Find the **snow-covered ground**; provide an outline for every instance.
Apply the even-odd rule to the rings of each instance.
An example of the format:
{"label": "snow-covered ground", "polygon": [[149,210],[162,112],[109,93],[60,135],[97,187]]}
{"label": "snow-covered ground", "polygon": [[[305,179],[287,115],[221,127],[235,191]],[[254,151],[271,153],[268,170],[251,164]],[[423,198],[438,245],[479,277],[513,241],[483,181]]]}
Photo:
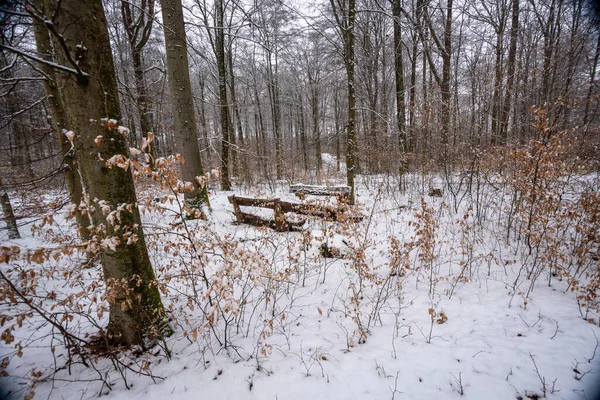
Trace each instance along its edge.
{"label": "snow-covered ground", "polygon": [[[203,265],[208,276],[230,281],[235,312],[222,314],[230,321],[226,328],[222,318],[212,333],[200,308],[186,309],[187,314],[175,314],[190,297],[191,286],[203,291],[201,282],[187,286],[178,280],[163,299],[173,313],[175,333],[165,341],[172,354],[168,359],[162,350],[145,357],[153,378],[125,370],[128,389],[120,375],[101,359],[97,367],[112,390],[98,380],[97,370],[77,364],[58,372],[53,380],[37,383],[36,398],[79,399],[102,395],[114,399],[460,399],[524,399],[529,398],[572,399],[596,398],[600,355],[596,355],[600,328],[581,317],[575,297],[564,281],[540,277],[528,299],[524,296],[530,282],[524,279],[515,284],[521,265],[517,250],[505,243],[493,217],[477,229],[465,200],[455,213],[448,194],[443,198],[423,197],[436,223],[430,260],[423,256],[423,247],[403,253],[403,244],[414,242],[423,211],[418,177],[404,194],[383,179],[361,180],[357,198],[363,220],[336,224],[309,217],[303,232],[280,232],[236,224],[226,193],[214,192],[211,199],[213,209],[206,221],[188,221],[189,227],[203,252]],[[191,255],[170,252],[164,245],[179,239],[166,232],[181,229],[173,215],[151,212],[143,214],[148,243],[159,281]],[[33,367],[47,374],[66,360],[59,347],[56,365],[46,337],[26,348],[22,358],[11,357],[7,377],[0,378],[0,385],[16,399],[25,394],[23,377]],[[42,323],[33,319],[15,333],[17,340],[36,336]],[[35,245],[40,241],[22,228],[25,239],[11,241],[1,236],[3,245]],[[344,258],[325,258],[319,253],[324,240]],[[68,232],[65,220],[57,217],[53,230]],[[12,346],[0,345],[0,359],[14,352]],[[296,201],[283,187],[274,196]],[[201,328],[197,340],[190,340],[189,330]],[[218,275],[223,268],[230,268],[226,274]],[[254,277],[248,267],[259,270]],[[47,284],[59,288],[60,281]],[[255,195],[253,191],[235,194]],[[165,208],[177,208],[165,202]],[[408,268],[396,268],[405,262]]]}

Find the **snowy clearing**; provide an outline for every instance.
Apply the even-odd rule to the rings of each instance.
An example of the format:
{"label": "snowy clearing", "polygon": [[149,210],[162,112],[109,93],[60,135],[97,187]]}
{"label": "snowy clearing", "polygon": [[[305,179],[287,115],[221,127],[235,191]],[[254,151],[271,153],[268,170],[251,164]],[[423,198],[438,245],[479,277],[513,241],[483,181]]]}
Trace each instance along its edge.
{"label": "snowy clearing", "polygon": [[[473,212],[460,203],[455,213],[447,190],[442,198],[424,196],[421,204],[422,178],[413,175],[404,194],[382,177],[364,177],[356,193],[363,221],[329,222],[310,217],[302,232],[276,232],[270,229],[236,224],[226,192],[216,192],[211,199],[213,210],[206,221],[188,221],[184,224],[170,210],[177,210],[175,198],[167,196],[143,213],[147,242],[159,281],[170,281],[163,299],[172,319],[175,332],[165,343],[171,359],[158,346],[146,356],[124,353],[118,357],[135,368],[117,373],[108,360],[100,360],[93,369],[77,363],[61,370],[67,361],[64,348],[41,319],[30,318],[15,332],[16,342],[28,343],[22,358],[14,356],[15,348],[2,344],[1,358],[10,356],[9,375],[0,381],[10,398],[22,397],[32,367],[45,375],[35,388],[36,398],[90,399],[104,393],[110,399],[212,398],[219,399],[443,399],[592,398],[600,357],[596,355],[600,333],[596,315],[583,319],[574,294],[567,290],[567,281],[540,276],[528,298],[525,294],[531,281],[518,278],[522,265],[519,250],[502,239],[501,229],[494,229],[494,199],[490,197],[484,226],[475,225]],[[4,246],[38,247],[48,235],[73,235],[63,216],[56,215],[54,224],[44,227],[41,237],[2,241]],[[216,280],[231,292],[220,294],[221,304],[211,311],[200,274],[188,273],[183,281],[176,278],[182,271],[200,263],[214,289]],[[180,243],[184,225],[203,254],[201,261],[194,261],[193,251],[171,250],[169,244]],[[43,277],[43,292],[76,293],[76,286]],[[67,270],[82,260],[75,255],[42,264],[39,268]],[[94,333],[95,326],[76,316],[78,332]],[[82,270],[82,284],[98,277],[97,267]],[[273,196],[297,202],[283,184]],[[326,241],[339,258],[324,258],[320,250]],[[81,299],[91,313],[97,312],[90,293]],[[406,243],[417,243],[426,236],[432,238],[429,248],[420,244],[405,249]],[[49,346],[57,346],[54,360]],[[106,314],[96,320],[106,324]],[[257,195],[252,191],[239,194]]]}

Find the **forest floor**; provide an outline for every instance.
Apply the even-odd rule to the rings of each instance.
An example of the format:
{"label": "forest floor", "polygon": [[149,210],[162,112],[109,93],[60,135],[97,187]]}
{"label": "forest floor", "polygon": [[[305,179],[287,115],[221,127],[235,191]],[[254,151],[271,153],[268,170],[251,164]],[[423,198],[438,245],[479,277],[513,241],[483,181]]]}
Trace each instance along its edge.
{"label": "forest floor", "polygon": [[[546,272],[540,275],[530,291],[532,280],[523,278],[522,248],[506,242],[503,229],[492,211],[498,200],[491,197],[476,210],[467,196],[462,200],[445,189],[442,198],[428,197],[424,178],[412,175],[404,192],[384,177],[360,177],[356,197],[362,221],[330,222],[310,216],[301,232],[283,232],[237,224],[226,195],[233,194],[260,197],[275,196],[298,202],[282,183],[274,192],[266,190],[214,191],[211,195],[212,208],[207,221],[186,221],[185,229],[203,253],[202,265],[210,280],[232,289],[219,294],[219,310],[209,309],[205,295],[194,294],[196,307],[188,305],[192,290],[204,291],[198,274],[191,285],[173,278],[163,299],[172,316],[175,334],[165,340],[170,358],[161,347],[144,357],[152,377],[129,370],[118,372],[101,359],[95,369],[76,364],[49,374],[67,362],[64,350],[49,351],[53,339],[43,321],[30,318],[14,335],[29,344],[21,358],[11,356],[7,377],[0,378],[0,385],[15,398],[24,396],[28,372],[34,367],[47,377],[35,386],[36,398],[79,399],[99,396],[114,399],[459,399],[574,399],[595,398],[600,367],[598,318],[593,315],[583,316],[566,282]],[[168,210],[164,213],[149,209],[142,214],[148,245],[159,281],[174,271],[193,264],[189,248],[168,249],[168,243],[181,241],[182,224],[177,225],[176,203],[167,195],[155,205]],[[4,230],[0,234],[2,244],[26,248],[44,244],[44,234],[33,237],[27,224],[20,229],[24,239],[8,240]],[[57,213],[52,226],[53,235],[74,236],[69,223]],[[71,268],[75,256],[55,261],[56,268]],[[14,347],[1,343],[0,359],[14,353]],[[325,241],[336,257],[327,258],[319,251]],[[66,287],[66,281],[47,282],[46,290]],[[207,315],[215,314],[216,329],[207,328]],[[90,280],[99,274],[99,267],[84,270]],[[93,327],[82,324],[79,332],[93,332]],[[126,358],[140,364],[132,354]],[[97,318],[105,324],[106,315]]]}

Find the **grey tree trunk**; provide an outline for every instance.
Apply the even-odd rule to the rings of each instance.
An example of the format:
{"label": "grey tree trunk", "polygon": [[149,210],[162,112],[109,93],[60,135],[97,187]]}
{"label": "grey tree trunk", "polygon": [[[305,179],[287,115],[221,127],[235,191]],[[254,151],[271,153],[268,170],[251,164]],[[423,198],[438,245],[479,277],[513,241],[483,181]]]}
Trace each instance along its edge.
{"label": "grey tree trunk", "polygon": [[583,121],[583,125],[587,130],[587,125],[589,121],[589,113],[590,107],[592,100],[592,95],[595,84],[596,76],[596,70],[599,62],[600,56],[600,33],[598,36],[596,48],[592,65],[590,76],[590,80],[588,92],[586,97],[586,101]]}
{"label": "grey tree trunk", "polygon": [[199,110],[201,114],[200,117],[201,126],[203,142],[203,146],[202,151],[205,152],[205,157],[207,157],[210,165],[210,145],[208,135],[208,128],[206,119],[205,100],[205,75],[201,72],[199,73],[200,101]]}
{"label": "grey tree trunk", "polygon": [[495,62],[494,83],[494,87],[492,105],[491,132],[491,145],[494,146],[499,141],[501,122],[501,106],[503,74],[503,64],[502,60],[504,52],[504,27],[503,22],[501,22],[496,32],[497,36]]}
{"label": "grey tree trunk", "polygon": [[[88,229],[91,222],[88,215],[81,212],[79,206],[83,197],[83,191],[80,173],[75,154],[75,149],[65,134],[69,129],[69,122],[62,95],[59,89],[56,71],[49,64],[39,62],[37,67],[46,75],[47,79],[43,81],[43,85],[54,127],[56,131],[61,152],[64,174],[71,201],[76,206],[75,213],[75,218],[79,227],[78,231],[83,240],[88,240],[90,236]],[[33,21],[35,40],[38,53],[41,57],[50,62],[54,61],[54,54],[49,33],[42,20],[34,16]],[[44,11],[44,0],[36,0],[34,4],[39,11]]]}
{"label": "grey tree trunk", "polygon": [[303,97],[301,91],[298,96],[298,120],[300,138],[302,151],[302,155],[304,171],[309,171],[309,166],[307,146],[307,141],[305,123],[304,107],[303,102]]}
{"label": "grey tree trunk", "polygon": [[452,40],[451,36],[452,32],[452,22],[453,0],[447,0],[446,19],[444,29],[444,49],[442,55],[442,79],[440,84],[442,101],[442,130],[441,134],[442,144],[442,159],[443,165],[446,165],[448,146],[448,134],[450,127],[450,122],[451,80],[451,66],[452,44]]}
{"label": "grey tree trunk", "polygon": [[310,72],[309,74],[311,111],[313,131],[313,138],[315,147],[316,167],[316,171],[317,181],[320,183],[322,171],[322,161],[321,138],[319,127],[319,82],[312,79]]}
{"label": "grey tree trunk", "polygon": [[[110,313],[107,331],[109,340],[116,344],[131,345],[143,345],[147,342],[170,332],[151,263],[147,251],[131,172],[115,166],[109,167],[106,162],[114,156],[127,157],[128,153],[124,136],[109,122],[101,118],[120,119],[120,108],[116,77],[102,0],[89,0],[83,8],[79,0],[62,0],[59,7],[57,1],[52,1],[49,13],[55,14],[53,26],[61,34],[68,53],[62,50],[58,37],[54,36],[57,61],[77,70],[76,74],[61,73],[61,79],[65,103],[69,117],[69,124],[75,135],[76,150],[82,174],[90,199],[99,199],[92,216],[98,241],[106,239],[112,246],[102,246],[101,261],[109,298]],[[120,222],[108,220],[100,203],[109,206],[111,211],[124,206],[119,212]]]}
{"label": "grey tree trunk", "polygon": [[403,157],[400,168],[400,173],[407,172],[408,163],[406,158],[407,146],[406,123],[405,96],[404,73],[402,50],[402,38],[401,23],[400,19],[401,15],[401,0],[393,0],[394,34],[394,51],[395,73],[396,114],[399,139],[399,146]]}
{"label": "grey tree trunk", "polygon": [[[139,6],[136,5],[132,7],[129,1],[121,0],[121,6],[122,16],[124,25],[131,51],[135,82],[136,96],[136,104],[140,117],[140,122],[143,138],[148,138],[148,133],[154,133],[154,123],[148,100],[145,75],[142,63],[142,51],[146,44],[150,36],[152,30],[154,19],[154,8],[155,0],[142,0]],[[159,140],[155,140],[145,151],[150,154],[153,158],[156,156],[156,145]]]}
{"label": "grey tree trunk", "polygon": [[233,51],[230,45],[228,53],[228,65],[231,99],[237,130],[237,148],[234,154],[238,154],[245,180],[249,182],[251,179],[250,171],[248,167],[247,154],[245,147],[245,138],[238,99],[236,93],[235,74],[233,68]]}
{"label": "grey tree trunk", "polygon": [[227,98],[227,84],[224,42],[224,13],[222,0],[215,0],[215,54],[217,63],[218,75],[218,87],[220,107],[221,123],[221,190],[231,190],[231,185],[229,175],[230,142],[232,135],[231,122],[229,114],[229,106]]}
{"label": "grey tree trunk", "polygon": [[174,120],[174,134],[176,151],[184,157],[185,162],[181,167],[183,180],[194,185],[194,190],[185,194],[186,202],[191,208],[198,209],[204,204],[209,205],[209,200],[206,185],[201,188],[195,177],[204,175],[198,145],[197,130],[189,72],[188,58],[181,0],[161,0],[164,33],[167,58],[167,69],[170,91],[173,104]]}
{"label": "grey tree trunk", "polygon": [[355,150],[356,132],[356,105],[355,80],[355,50],[354,46],[355,38],[354,32],[356,11],[355,0],[330,0],[334,15],[343,40],[343,50],[344,62],[347,75],[348,117],[347,130],[346,149],[347,185],[351,187],[351,193],[349,197],[349,203],[354,205],[355,199],[356,152]]}
{"label": "grey tree trunk", "polygon": [[0,176],[0,204],[2,208],[3,215],[7,230],[9,239],[17,239],[21,238],[16,220],[9,197],[7,192],[4,188],[2,183],[2,179]]}
{"label": "grey tree trunk", "polygon": [[[267,59],[268,89],[271,106],[272,121],[275,140],[276,172],[277,180],[282,179],[283,171],[283,156],[282,149],[281,126],[280,94],[278,80],[278,54],[277,49],[274,53],[271,49],[266,49]],[[275,61],[272,60],[273,56],[275,57]]]}
{"label": "grey tree trunk", "polygon": [[508,123],[511,106],[513,88],[515,77],[515,64],[517,49],[517,43],[519,31],[519,0],[512,0],[512,13],[509,50],[508,59],[508,68],[506,86],[506,94],[504,100],[501,122],[500,133],[500,138],[503,144],[506,144],[508,140]]}

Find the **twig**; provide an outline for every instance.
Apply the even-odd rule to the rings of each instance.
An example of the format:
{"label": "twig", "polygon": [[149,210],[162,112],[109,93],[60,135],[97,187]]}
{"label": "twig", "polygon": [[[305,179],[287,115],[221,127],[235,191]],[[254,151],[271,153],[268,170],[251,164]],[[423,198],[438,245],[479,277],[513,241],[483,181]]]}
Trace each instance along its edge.
{"label": "twig", "polygon": [[559,325],[558,321],[554,320],[554,321],[556,324],[556,328],[555,332],[551,338],[551,340],[555,338],[558,332],[559,326]]}
{"label": "twig", "polygon": [[542,385],[542,389],[543,397],[546,398],[546,394],[547,390],[545,378],[541,376],[537,365],[532,354],[530,352],[529,355],[534,365],[535,371]]}
{"label": "twig", "polygon": [[454,379],[458,385],[460,395],[463,396],[464,394],[464,389],[462,381],[462,376],[460,371],[459,374],[458,378],[454,375],[451,372],[450,374]]}

